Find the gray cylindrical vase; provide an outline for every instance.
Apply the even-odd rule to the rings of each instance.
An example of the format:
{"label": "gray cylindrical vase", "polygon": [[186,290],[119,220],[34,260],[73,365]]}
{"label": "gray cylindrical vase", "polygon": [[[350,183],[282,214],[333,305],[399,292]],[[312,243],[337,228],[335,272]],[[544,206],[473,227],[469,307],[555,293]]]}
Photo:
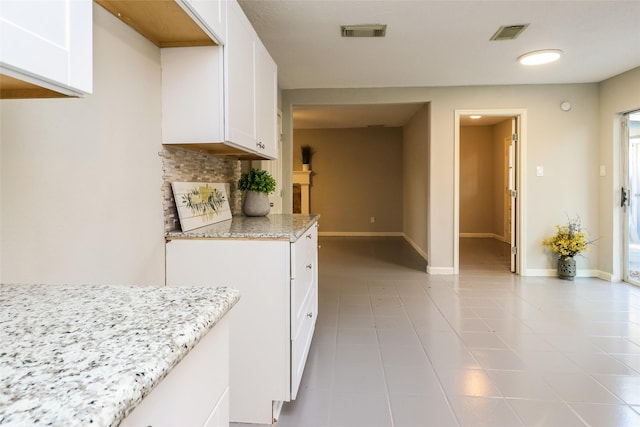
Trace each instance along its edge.
{"label": "gray cylindrical vase", "polygon": [[270,211],[270,203],[267,194],[262,192],[246,191],[245,194],[242,208],[243,212],[246,216],[255,217],[266,216]]}
{"label": "gray cylindrical vase", "polygon": [[576,262],[573,257],[566,259],[562,256],[558,258],[558,265],[557,269],[558,273],[558,277],[563,280],[568,280],[573,281],[576,274]]}

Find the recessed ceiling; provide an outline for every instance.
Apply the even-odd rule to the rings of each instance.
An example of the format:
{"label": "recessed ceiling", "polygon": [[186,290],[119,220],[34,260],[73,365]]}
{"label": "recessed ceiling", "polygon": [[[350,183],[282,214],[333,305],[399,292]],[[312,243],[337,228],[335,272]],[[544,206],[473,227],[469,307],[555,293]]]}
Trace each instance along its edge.
{"label": "recessed ceiling", "polygon": [[502,122],[508,119],[511,119],[511,116],[491,116],[485,115],[477,119],[473,119],[469,116],[460,116],[460,126],[492,126]]}
{"label": "recessed ceiling", "polygon": [[403,127],[425,103],[404,103],[402,104],[380,104],[358,105],[327,105],[293,106],[293,129],[347,128],[380,127]]}
{"label": "recessed ceiling", "polygon": [[[342,1],[308,0],[238,0],[258,34],[278,65],[280,89],[313,88],[345,88],[576,83],[599,82],[640,65],[640,1],[521,1],[465,0],[457,1],[435,0],[358,0]],[[346,23],[386,23],[387,29],[385,38],[342,38],[339,27]],[[533,69],[524,67],[516,59],[524,53],[542,49],[560,49],[565,53],[560,61]],[[489,41],[499,26],[529,23],[525,31],[515,40]]]}

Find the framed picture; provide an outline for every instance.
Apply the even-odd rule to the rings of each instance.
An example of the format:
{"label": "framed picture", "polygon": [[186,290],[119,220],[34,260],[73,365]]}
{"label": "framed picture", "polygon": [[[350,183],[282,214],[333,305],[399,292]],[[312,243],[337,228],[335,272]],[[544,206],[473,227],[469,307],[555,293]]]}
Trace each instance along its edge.
{"label": "framed picture", "polygon": [[188,231],[215,223],[231,219],[232,216],[226,192],[224,183],[182,182],[172,182],[172,188],[182,231]]}

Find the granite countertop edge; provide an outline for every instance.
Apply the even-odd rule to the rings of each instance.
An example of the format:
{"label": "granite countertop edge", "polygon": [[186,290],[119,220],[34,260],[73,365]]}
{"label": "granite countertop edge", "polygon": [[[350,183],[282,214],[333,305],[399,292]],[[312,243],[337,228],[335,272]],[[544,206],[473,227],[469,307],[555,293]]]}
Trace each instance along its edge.
{"label": "granite countertop edge", "polygon": [[320,214],[274,214],[263,217],[253,217],[235,216],[230,220],[184,232],[180,231],[167,232],[165,236],[166,240],[195,239],[247,239],[286,240],[294,242],[310,227],[319,220]]}
{"label": "granite countertop edge", "polygon": [[6,345],[0,353],[0,366],[3,372],[0,385],[5,392],[0,393],[0,425],[16,425],[117,426],[169,373],[226,314],[240,299],[239,291],[224,287],[196,287],[81,285],[18,285],[0,284],[0,338]]}

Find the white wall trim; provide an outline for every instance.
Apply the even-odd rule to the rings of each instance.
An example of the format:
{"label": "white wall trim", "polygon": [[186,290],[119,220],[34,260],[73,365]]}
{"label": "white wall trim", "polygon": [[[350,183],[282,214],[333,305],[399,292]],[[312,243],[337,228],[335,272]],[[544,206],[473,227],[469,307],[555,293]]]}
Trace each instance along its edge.
{"label": "white wall trim", "polygon": [[459,237],[462,238],[490,238],[498,240],[502,242],[506,242],[504,236],[501,236],[494,233],[459,233]]}
{"label": "white wall trim", "polygon": [[597,277],[603,280],[611,282],[622,282],[623,280],[622,276],[617,275],[607,272],[601,270],[597,270]]}
{"label": "white wall trim", "polygon": [[427,273],[433,275],[454,275],[454,268],[450,267],[435,267],[427,266]]}
{"label": "white wall trim", "polygon": [[516,200],[516,242],[518,249],[516,268],[516,274],[527,275],[527,240],[526,223],[524,219],[527,215],[526,204],[527,191],[526,186],[526,166],[527,110],[519,108],[511,109],[455,109],[454,114],[454,216],[453,244],[454,254],[453,266],[454,274],[459,274],[459,256],[460,198],[460,119],[462,115],[506,116],[519,117],[518,126],[519,139],[516,157],[516,175],[517,189],[519,194]]}
{"label": "white wall trim", "polygon": [[[557,269],[529,269],[524,272],[521,276],[540,277],[557,277]],[[581,277],[592,278],[590,277],[600,278],[601,271],[597,270],[585,269],[578,269],[576,272],[576,277]]]}
{"label": "white wall trim", "polygon": [[405,241],[407,241],[420,256],[428,262],[428,254],[421,249],[416,243],[405,234],[403,234]]}
{"label": "white wall trim", "polygon": [[550,277],[557,276],[557,269],[528,269],[520,273],[522,276],[539,277]]}
{"label": "white wall trim", "polygon": [[404,237],[404,233],[400,232],[337,232],[326,231],[322,232],[318,232],[318,236],[335,237]]}

